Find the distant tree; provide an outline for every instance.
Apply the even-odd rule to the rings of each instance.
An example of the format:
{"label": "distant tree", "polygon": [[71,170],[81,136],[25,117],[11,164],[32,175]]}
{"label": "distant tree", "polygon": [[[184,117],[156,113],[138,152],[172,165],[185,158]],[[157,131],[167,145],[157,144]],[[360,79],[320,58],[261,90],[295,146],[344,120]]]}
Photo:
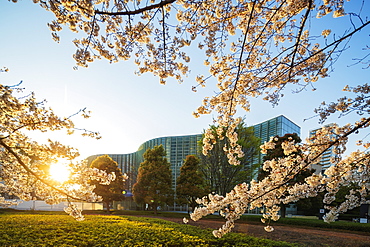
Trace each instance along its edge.
{"label": "distant tree", "polygon": [[91,181],[90,183],[96,186],[94,192],[98,195],[102,197],[102,200],[106,207],[107,212],[110,212],[110,204],[114,201],[121,201],[125,198],[123,193],[125,189],[125,178],[121,170],[118,166],[117,162],[114,161],[109,155],[103,155],[98,157],[91,163],[91,167],[94,168],[105,171],[107,173],[114,173],[117,178],[108,185],[100,184],[96,181]]}
{"label": "distant tree", "polygon": [[[276,136],[272,139],[275,144],[275,149],[269,149],[263,159],[265,161],[288,157],[284,152],[282,145],[284,142],[293,141],[296,143],[300,143],[301,141],[300,137],[295,133],[291,134],[286,134],[282,137]],[[304,170],[301,170],[299,174],[296,175],[294,179],[290,180],[289,184],[303,183],[306,177],[310,176],[314,173],[314,169],[308,169]],[[260,169],[258,176],[258,179],[261,180],[267,176],[268,176],[272,169],[270,168],[266,170]],[[281,216],[283,219],[286,215],[286,204],[280,204],[280,209]],[[296,157],[302,154],[298,150],[289,154],[290,157]],[[314,197],[304,200],[304,203],[311,204],[310,200],[315,201]],[[302,207],[302,203],[300,206]]]}
{"label": "distant tree", "polygon": [[162,205],[167,204],[173,203],[174,192],[172,188],[172,176],[170,166],[170,164],[164,156],[166,155],[165,151],[162,145],[156,146],[152,149],[149,148],[144,154],[144,162],[141,163],[138,172],[137,182],[133,185],[133,194],[135,202],[139,204],[148,204],[152,206],[155,214],[157,213],[157,207]]}
{"label": "distant tree", "polygon": [[180,174],[177,180],[177,185],[176,189],[177,201],[180,204],[189,204],[193,211],[196,206],[197,206],[196,199],[202,197],[206,195],[210,192],[209,187],[206,186],[206,182],[203,174],[200,169],[200,161],[197,157],[193,155],[189,155],[180,169]]}
{"label": "distant tree", "polygon": [[[259,164],[252,164],[254,156],[258,153],[260,141],[259,138],[255,137],[252,127],[245,127],[243,121],[236,127],[236,132],[238,135],[238,143],[241,147],[244,153],[244,157],[232,157],[238,160],[239,165],[230,165],[228,155],[225,150],[229,143],[226,139],[226,128],[212,126],[206,131],[211,131],[216,138],[216,143],[213,144],[213,149],[209,151],[207,155],[201,155],[201,168],[206,178],[211,191],[221,195],[224,195],[235,187],[234,186],[243,182],[249,182],[258,171]],[[204,134],[199,145],[202,147],[204,140]],[[218,133],[223,133],[222,137],[218,138]]]}
{"label": "distant tree", "polygon": [[[282,147],[282,143],[286,141],[289,141],[294,140],[296,144],[301,142],[301,138],[295,133],[292,134],[285,134],[285,135],[281,137],[279,136],[275,136],[273,139],[274,144],[275,142],[275,149],[271,149],[267,150],[266,154],[263,158],[264,161],[269,160],[270,160],[281,157],[287,157],[288,155],[284,154],[284,150]],[[289,154],[289,155],[293,156],[300,155],[300,153],[297,149],[297,152],[293,152]]]}

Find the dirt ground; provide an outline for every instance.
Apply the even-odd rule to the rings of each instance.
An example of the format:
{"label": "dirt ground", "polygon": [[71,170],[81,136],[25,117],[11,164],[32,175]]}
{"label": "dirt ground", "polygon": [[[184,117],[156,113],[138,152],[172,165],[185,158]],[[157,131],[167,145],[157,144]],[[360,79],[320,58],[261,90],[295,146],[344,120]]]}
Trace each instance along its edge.
{"label": "dirt ground", "polygon": [[[256,237],[301,244],[302,246],[313,247],[329,246],[332,247],[363,247],[370,246],[370,235],[365,233],[357,232],[342,231],[336,230],[337,231],[321,229],[296,227],[287,226],[273,225],[275,230],[270,233],[266,232],[263,228],[264,224],[249,224],[236,222],[233,232],[248,234]],[[206,220],[202,219],[196,222],[189,220],[188,224],[204,228],[218,229],[223,223],[222,221],[214,220]],[[160,218],[178,223],[183,223],[182,219],[176,218],[156,217]]]}

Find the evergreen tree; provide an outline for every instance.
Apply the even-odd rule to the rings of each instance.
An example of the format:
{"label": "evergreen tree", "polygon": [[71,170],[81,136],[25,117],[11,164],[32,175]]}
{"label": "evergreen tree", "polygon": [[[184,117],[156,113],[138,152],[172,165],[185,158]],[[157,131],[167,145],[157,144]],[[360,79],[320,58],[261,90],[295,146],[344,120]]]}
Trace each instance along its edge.
{"label": "evergreen tree", "polygon": [[103,198],[103,202],[106,208],[107,212],[110,212],[110,204],[114,201],[120,201],[125,199],[123,192],[125,190],[125,186],[124,177],[121,170],[118,166],[117,162],[114,161],[109,155],[103,155],[98,157],[91,163],[91,167],[94,168],[105,171],[107,174],[114,172],[116,177],[117,178],[108,185],[101,184],[97,181],[91,181],[90,184],[95,185],[94,192]]}
{"label": "evergreen tree", "polygon": [[203,174],[200,169],[200,162],[198,158],[193,155],[189,155],[180,169],[180,174],[177,180],[177,185],[176,189],[177,201],[180,204],[189,204],[193,211],[196,206],[197,206],[196,199],[202,197],[206,195],[210,192],[208,187],[206,186],[206,182]]}
{"label": "evergreen tree", "polygon": [[133,194],[135,202],[139,204],[147,204],[151,205],[153,209],[155,214],[157,213],[157,207],[162,205],[167,204],[173,203],[174,192],[171,186],[172,182],[172,176],[170,166],[170,164],[164,156],[166,155],[165,151],[162,145],[156,146],[152,149],[149,148],[144,154],[144,162],[141,163],[138,172],[137,182],[133,185]]}

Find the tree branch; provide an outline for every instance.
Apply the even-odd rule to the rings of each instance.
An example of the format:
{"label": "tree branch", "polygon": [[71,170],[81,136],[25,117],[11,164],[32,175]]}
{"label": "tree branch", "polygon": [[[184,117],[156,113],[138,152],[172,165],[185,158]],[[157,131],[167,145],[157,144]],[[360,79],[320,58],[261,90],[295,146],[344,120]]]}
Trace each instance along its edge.
{"label": "tree branch", "polygon": [[166,73],[167,69],[166,66],[167,68],[166,51],[166,37],[165,32],[166,32],[165,28],[166,30],[165,19],[165,11],[163,6],[161,6],[162,14],[162,27],[163,43],[163,47],[164,63],[164,72]]}
{"label": "tree branch", "polygon": [[60,193],[66,196],[71,199],[80,201],[82,199],[74,197],[50,184],[50,183],[43,179],[28,167],[19,156],[19,155],[12,150],[13,149],[1,140],[0,141],[0,145],[4,147],[7,151],[15,157],[18,162],[28,173],[32,175],[38,180],[47,186]]}
{"label": "tree branch", "polygon": [[[238,65],[238,69],[236,78],[233,90],[232,91],[232,96],[231,100],[230,111],[229,113],[231,113],[232,107],[232,101],[234,98],[234,94],[237,88],[237,86],[241,72],[241,67],[242,59],[244,48],[246,41],[247,34],[250,27],[250,23],[251,15],[248,23],[248,27],[245,34],[242,46],[241,54],[239,58]],[[254,48],[261,37],[268,24],[271,23],[272,18],[276,15],[285,2],[285,1],[281,3],[281,4],[274,12],[274,13],[265,25],[264,27],[256,39],[253,44],[246,60],[247,62],[245,63],[248,63],[249,60]],[[255,1],[252,7],[251,16],[254,9]]]}
{"label": "tree branch", "polygon": [[313,3],[312,0],[309,0],[308,6],[305,14],[302,21],[297,38],[296,37],[296,42],[294,50],[292,56],[292,58],[290,66],[291,69],[289,71],[288,80],[290,80],[292,71],[294,64],[295,57],[297,53],[304,27],[309,15]]}
{"label": "tree branch", "polygon": [[115,12],[109,12],[97,10],[95,10],[95,14],[104,15],[111,15],[115,16],[120,15],[134,15],[142,13],[149,10],[160,8],[167,5],[174,3],[177,0],[164,0],[159,3],[147,6],[143,8],[140,8],[136,10],[131,11]]}
{"label": "tree branch", "polygon": [[[362,25],[346,35],[337,40],[336,40],[319,50],[314,53],[306,58],[296,63],[293,67],[295,67],[305,62],[311,58],[323,52],[329,48],[333,46],[336,47],[343,41],[351,37],[356,33],[364,28],[368,25],[370,24],[370,21],[368,21]],[[293,68],[291,67],[290,67],[284,71],[277,76],[270,80],[270,82],[272,82],[278,79],[287,73]],[[256,80],[256,84],[258,84],[265,80],[274,70],[270,70],[266,75],[257,81]],[[279,54],[279,55],[284,53],[285,52],[289,49],[293,48],[295,46],[292,46],[287,49]],[[275,56],[276,59],[279,56]]]}
{"label": "tree branch", "polygon": [[[360,124],[356,126],[351,130],[339,137],[334,141],[329,144],[328,147],[323,150],[312,159],[310,160],[312,161],[316,160],[328,150],[336,144],[341,140],[348,137],[349,136],[370,123],[370,118],[368,118],[365,120]],[[288,183],[293,179],[294,179],[297,174],[301,171],[309,167],[312,163],[306,159],[304,162],[306,165],[297,171],[296,174],[292,175],[286,177],[286,180],[282,181],[281,183],[267,191],[266,191],[260,195],[259,195],[251,200],[252,201],[256,200],[264,196],[273,191],[278,189]],[[288,174],[293,171],[292,169]]]}
{"label": "tree branch", "polygon": [[95,19],[96,15],[95,13],[91,22],[91,30],[90,34],[88,38],[88,43],[85,48],[85,53],[86,53],[90,45],[94,30],[95,26]]}

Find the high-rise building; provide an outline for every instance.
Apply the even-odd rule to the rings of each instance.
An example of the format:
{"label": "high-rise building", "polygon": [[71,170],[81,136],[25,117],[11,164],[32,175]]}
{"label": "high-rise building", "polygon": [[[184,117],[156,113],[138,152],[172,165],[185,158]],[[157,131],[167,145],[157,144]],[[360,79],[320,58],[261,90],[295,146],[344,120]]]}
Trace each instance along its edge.
{"label": "high-rise building", "polygon": [[[316,173],[322,173],[328,168],[332,165],[331,160],[331,158],[335,156],[335,154],[332,147],[331,147],[323,153],[320,159],[320,161],[315,164],[312,165],[312,169],[316,169]],[[317,131],[321,129],[322,128],[316,128],[318,129],[310,130],[309,135],[309,137],[311,137],[315,135]],[[332,123],[330,124],[323,126],[325,127],[329,127],[335,125]]]}
{"label": "high-rise building", "polygon": [[198,150],[198,143],[201,139],[202,135],[200,134],[196,134],[194,135],[176,136],[164,137],[156,138],[148,141],[142,144],[137,152],[140,157],[140,164],[143,160],[143,154],[147,149],[152,148],[156,146],[163,145],[164,149],[166,152],[166,157],[171,165],[172,175],[173,180],[172,183],[172,187],[176,189],[176,185],[177,178],[180,173],[180,168],[183,164],[185,160],[187,155],[199,155]]}

